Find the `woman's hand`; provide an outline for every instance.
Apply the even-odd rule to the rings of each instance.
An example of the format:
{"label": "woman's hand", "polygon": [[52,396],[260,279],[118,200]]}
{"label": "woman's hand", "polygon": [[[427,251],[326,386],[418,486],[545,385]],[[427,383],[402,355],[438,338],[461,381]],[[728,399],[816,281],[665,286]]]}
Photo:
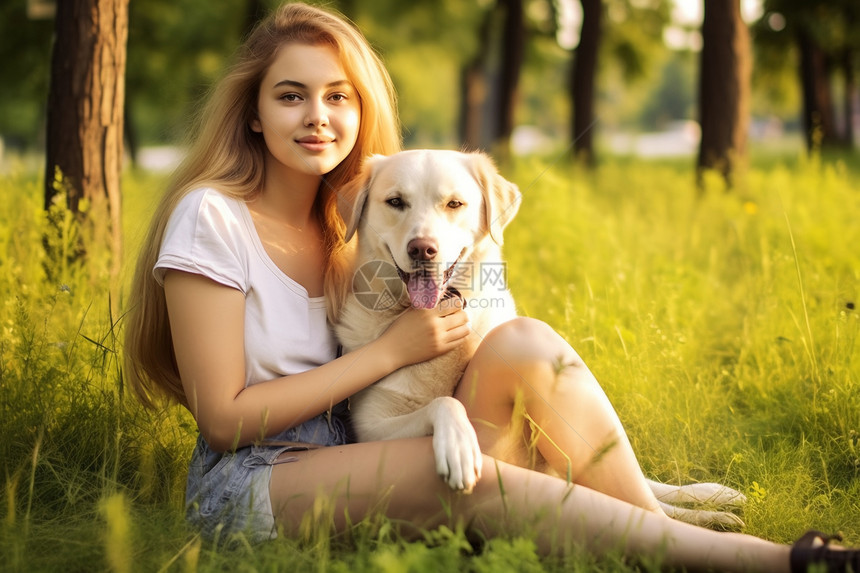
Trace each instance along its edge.
{"label": "woman's hand", "polygon": [[435,309],[420,309],[410,308],[399,317],[389,327],[378,340],[394,358],[398,368],[407,365],[425,361],[453,350],[462,343],[471,331],[468,317],[459,298],[453,298],[442,301]]}

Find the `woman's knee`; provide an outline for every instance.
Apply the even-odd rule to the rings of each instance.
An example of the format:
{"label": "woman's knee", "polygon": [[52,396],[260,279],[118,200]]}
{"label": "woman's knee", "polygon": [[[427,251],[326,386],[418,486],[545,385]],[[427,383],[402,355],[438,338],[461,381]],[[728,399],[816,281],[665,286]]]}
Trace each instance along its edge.
{"label": "woman's knee", "polygon": [[547,364],[554,367],[579,367],[584,366],[576,352],[565,339],[546,323],[537,319],[525,317],[518,317],[495,328],[487,335],[474,356],[480,360],[484,359],[500,361],[503,363],[523,365],[528,364]]}
{"label": "woman's knee", "polygon": [[476,354],[472,365],[481,375],[475,379],[485,391],[505,395],[509,404],[525,398],[527,406],[533,399],[552,402],[557,399],[570,399],[586,403],[593,396],[603,394],[599,384],[575,351],[557,332],[544,322],[529,318],[518,318],[497,328],[488,335]]}

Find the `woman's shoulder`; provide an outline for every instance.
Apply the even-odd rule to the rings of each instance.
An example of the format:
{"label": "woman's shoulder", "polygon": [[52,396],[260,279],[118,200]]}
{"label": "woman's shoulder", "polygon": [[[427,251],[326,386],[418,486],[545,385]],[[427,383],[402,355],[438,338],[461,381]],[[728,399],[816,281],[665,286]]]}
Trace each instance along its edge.
{"label": "woman's shoulder", "polygon": [[178,202],[174,208],[167,227],[188,226],[199,230],[210,228],[221,233],[235,231],[244,228],[247,208],[242,200],[228,195],[216,189],[209,187],[200,187],[187,192]]}
{"label": "woman's shoulder", "polygon": [[246,218],[241,209],[247,209],[241,201],[211,188],[198,188],[188,192],[178,202],[167,225],[161,246],[156,269],[172,268],[200,274],[223,284],[245,291],[247,262],[250,240]]}
{"label": "woman's shoulder", "polygon": [[174,211],[204,212],[210,210],[229,212],[237,214],[241,212],[243,201],[211,187],[198,187],[187,192],[179,201]]}

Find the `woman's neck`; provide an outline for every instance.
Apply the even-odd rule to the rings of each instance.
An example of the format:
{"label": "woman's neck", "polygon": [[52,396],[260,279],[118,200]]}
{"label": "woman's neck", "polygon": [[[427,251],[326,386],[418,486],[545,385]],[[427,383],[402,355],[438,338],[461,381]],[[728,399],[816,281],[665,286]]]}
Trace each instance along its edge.
{"label": "woman's neck", "polygon": [[297,229],[304,229],[308,223],[315,220],[314,206],[322,177],[312,175],[293,173],[288,175],[269,170],[261,193],[254,201],[259,212],[264,212],[267,216],[281,221]]}

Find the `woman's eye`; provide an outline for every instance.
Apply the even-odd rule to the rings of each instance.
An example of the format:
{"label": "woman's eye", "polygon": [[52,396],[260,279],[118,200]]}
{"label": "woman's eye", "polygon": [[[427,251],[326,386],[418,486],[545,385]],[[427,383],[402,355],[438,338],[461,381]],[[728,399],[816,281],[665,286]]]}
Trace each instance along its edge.
{"label": "woman's eye", "polygon": [[385,201],[389,206],[397,209],[401,209],[405,207],[405,202],[399,197],[393,197]]}
{"label": "woman's eye", "polygon": [[288,94],[284,94],[278,98],[284,101],[291,102],[293,102],[300,101],[301,97],[300,98],[299,94],[293,93],[286,93]]}
{"label": "woman's eye", "polygon": [[330,96],[330,99],[336,102],[342,102],[347,100],[347,96],[346,95],[341,93],[337,93]]}
{"label": "woman's eye", "polygon": [[448,202],[447,207],[451,209],[457,209],[463,206],[463,202],[462,202],[458,200],[452,200]]}

